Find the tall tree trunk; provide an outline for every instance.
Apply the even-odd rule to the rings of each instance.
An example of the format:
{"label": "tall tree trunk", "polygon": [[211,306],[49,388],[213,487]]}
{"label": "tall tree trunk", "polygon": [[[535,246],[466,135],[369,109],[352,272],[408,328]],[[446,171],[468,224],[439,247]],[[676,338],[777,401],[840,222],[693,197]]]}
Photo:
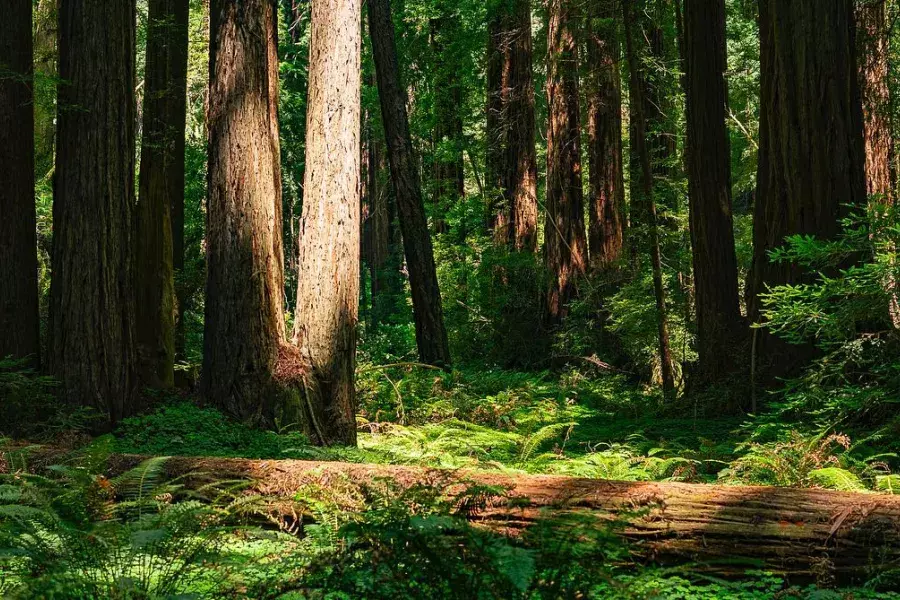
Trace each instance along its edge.
{"label": "tall tree trunk", "polygon": [[547,317],[551,325],[559,324],[567,312],[567,305],[575,294],[576,280],[585,273],[588,258],[585,226],[581,169],[579,100],[578,87],[578,46],[574,32],[576,17],[571,0],[551,0],[549,6],[547,90],[548,88],[547,183],[545,238],[545,261],[551,280],[547,303]]}
{"label": "tall tree trunk", "polygon": [[450,367],[449,345],[444,323],[442,303],[436,273],[432,245],[428,230],[417,167],[411,141],[406,106],[406,94],[400,83],[395,37],[390,10],[390,0],[367,0],[369,23],[382,115],[387,143],[392,182],[396,196],[413,304],[417,344],[420,360],[425,363],[445,367]]}
{"label": "tall tree trunk", "polygon": [[488,65],[489,93],[488,120],[488,182],[497,200],[491,208],[492,227],[498,243],[507,244],[515,250],[535,251],[537,246],[537,171],[535,141],[535,113],[532,59],[531,0],[512,0],[495,7],[496,13],[491,22]]}
{"label": "tall tree trunk", "polygon": [[208,399],[229,415],[270,427],[278,416],[275,374],[279,353],[285,339],[283,304],[283,256],[281,233],[281,185],[277,121],[277,64],[276,13],[272,0],[210,0],[210,78],[208,108],[209,147],[207,233],[207,277],[202,390]]}
{"label": "tall tree trunk", "polygon": [[[432,50],[436,58],[434,79],[435,99],[435,128],[433,133],[436,154],[433,163],[434,194],[433,201],[435,210],[434,222],[435,232],[445,232],[447,228],[445,220],[447,209],[456,204],[464,197],[463,124],[462,114],[463,91],[458,68],[448,48],[461,33],[456,15],[442,14],[430,21]],[[440,12],[445,13],[447,9],[442,7]]]}
{"label": "tall tree trunk", "polygon": [[137,337],[142,383],[155,387],[169,388],[174,385],[174,345],[175,311],[172,207],[180,207],[183,227],[186,94],[189,0],[150,0],[146,60],[142,143],[138,205],[136,213],[137,253],[135,284],[137,299]]}
{"label": "tall tree trunk", "polygon": [[33,9],[33,18],[34,28],[33,47],[35,82],[35,101],[34,105],[35,121],[35,174],[38,179],[47,177],[53,170],[55,158],[56,124],[56,87],[54,83],[58,75],[58,50],[57,41],[58,13],[57,0],[38,0]]}
{"label": "tall tree trunk", "polygon": [[698,331],[698,349],[701,378],[711,382],[736,369],[745,360],[734,351],[744,337],[739,305],[738,278],[731,206],[730,146],[725,119],[727,97],[726,78],[725,0],[708,0],[704,2],[690,1],[685,3],[684,20],[685,87],[687,118],[687,154],[692,252]]}
{"label": "tall tree trunk", "polygon": [[360,86],[361,9],[359,0],[314,0],[312,7],[304,205],[301,222],[298,294],[294,335],[302,355],[307,358],[312,367],[307,394],[324,443],[356,444],[356,410],[355,375],[359,286],[360,208],[359,179],[361,103]]}
{"label": "tall tree trunk", "polygon": [[[821,2],[817,0],[764,0],[760,1],[761,84],[760,144],[753,232],[754,254],[748,284],[748,316],[752,322],[761,322],[761,296],[769,286],[802,282],[804,273],[797,264],[769,262],[769,251],[784,244],[785,236],[801,234],[827,239],[838,234],[840,218],[846,213],[846,205],[862,205],[866,199],[862,112],[857,78],[852,0]],[[805,353],[762,332],[756,333],[757,372],[764,380],[788,372],[805,359]]]}
{"label": "tall tree trunk", "polygon": [[624,226],[623,212],[625,203],[622,152],[622,107],[619,65],[619,47],[615,0],[602,0],[595,3],[593,11],[589,14],[588,61],[588,99],[589,183],[589,246],[591,266],[595,269],[607,269],[619,261],[623,249]]}
{"label": "tall tree trunk", "polygon": [[866,182],[868,195],[880,196],[882,202],[891,200],[891,170],[890,166],[892,142],[890,123],[890,93],[888,85],[888,31],[885,15],[886,0],[864,0],[856,5],[858,76],[863,108]]}
{"label": "tall tree trunk", "polygon": [[0,21],[0,271],[0,360],[10,355],[16,358],[30,357],[35,366],[40,362],[40,347],[34,169],[34,146],[32,0],[9,0],[5,14]]}
{"label": "tall tree trunk", "polygon": [[642,68],[636,52],[634,37],[635,25],[629,1],[622,3],[626,43],[626,52],[630,73],[630,101],[632,108],[633,124],[632,152],[640,159],[640,178],[641,186],[638,206],[646,211],[642,221],[647,224],[657,313],[658,337],[660,367],[664,398],[671,399],[675,394],[674,374],[668,330],[664,282],[663,283],[656,208],[653,193],[653,174],[650,153],[647,141],[647,123],[643,109]]}
{"label": "tall tree trunk", "polygon": [[58,138],[53,215],[54,228],[50,314],[49,369],[61,382],[64,397],[70,402],[95,407],[113,423],[132,412],[136,387],[135,304],[133,286],[134,252],[135,70],[135,0],[122,0],[113,4],[98,0],[62,0],[59,6],[59,71]]}

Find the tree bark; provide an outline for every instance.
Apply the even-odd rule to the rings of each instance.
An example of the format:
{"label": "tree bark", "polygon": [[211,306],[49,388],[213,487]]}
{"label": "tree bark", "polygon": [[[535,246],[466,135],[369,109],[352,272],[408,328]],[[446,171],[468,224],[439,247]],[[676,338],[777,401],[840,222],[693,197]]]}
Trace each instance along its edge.
{"label": "tree bark", "polygon": [[359,282],[360,212],[359,178],[361,105],[360,88],[361,7],[358,0],[321,0],[313,3],[312,7],[304,205],[300,228],[299,277],[294,336],[301,353],[311,364],[307,394],[311,401],[311,410],[324,443],[356,444],[356,405],[355,378]]}
{"label": "tree bark", "polygon": [[[251,481],[246,493],[270,497],[273,514],[296,517],[298,507],[291,505],[299,490],[308,485],[327,486],[336,479],[364,487],[386,477],[402,489],[418,485],[443,486],[449,496],[476,485],[504,488],[505,496],[494,499],[482,510],[467,513],[469,520],[498,532],[517,536],[540,521],[568,514],[595,518],[597,528],[619,519],[622,525],[611,530],[628,542],[630,555],[660,564],[698,563],[703,571],[727,575],[743,575],[746,569],[759,568],[801,577],[835,577],[842,582],[860,582],[900,561],[900,496],[843,492],[815,489],[709,485],[668,482],[626,482],[545,475],[511,475],[482,471],[451,471],[418,467],[289,460],[258,460],[179,457],[167,460],[166,473],[191,489],[216,481],[243,479]],[[110,475],[121,473],[147,457],[114,454],[110,461]],[[31,457],[30,464],[52,464],[53,457]]]}
{"label": "tree bark", "polygon": [[576,24],[575,10],[570,0],[551,0],[549,5],[547,90],[548,94],[547,175],[545,241],[545,262],[551,281],[547,301],[547,318],[551,325],[558,325],[567,313],[567,305],[575,295],[577,279],[585,273],[588,260],[581,173],[580,126],[578,82],[578,45],[574,31]]}
{"label": "tree bark", "polygon": [[444,323],[442,304],[417,167],[411,142],[406,104],[406,94],[400,83],[395,37],[390,10],[390,0],[367,0],[370,31],[383,121],[385,130],[392,181],[396,198],[412,297],[418,351],[421,362],[448,368],[451,363],[447,336]]}
{"label": "tree bark", "polygon": [[865,164],[867,195],[880,197],[880,202],[889,202],[891,198],[891,163],[892,141],[890,118],[890,104],[887,26],[885,11],[886,0],[864,0],[855,7],[858,59],[858,78],[862,101],[865,151]]}
{"label": "tree bark", "polygon": [[54,229],[50,313],[49,371],[60,380],[63,397],[71,403],[94,407],[112,423],[133,412],[136,387],[135,304],[133,287],[134,251],[134,204],[135,116],[134,78],[136,9],[134,0],[122,0],[113,7],[99,0],[63,0],[59,6],[60,81],[58,108],[58,140],[53,214]]}
{"label": "tree bark", "polygon": [[0,360],[8,356],[19,359],[28,357],[34,367],[40,363],[40,336],[34,171],[34,146],[32,0],[10,0],[6,13],[0,21],[0,283]]}
{"label": "tree bark", "polygon": [[532,61],[531,0],[512,0],[496,7],[491,24],[488,64],[489,94],[488,119],[488,180],[498,204],[490,209],[495,241],[520,251],[535,251],[537,246],[537,170],[535,140],[535,106]]}
{"label": "tree bark", "polygon": [[152,387],[169,388],[174,385],[174,365],[175,351],[174,336],[176,307],[174,285],[173,224],[172,213],[180,209],[183,228],[186,97],[189,0],[150,0],[147,39],[140,183],[137,210],[137,266],[135,276],[135,288],[137,296],[137,337],[142,383]]}
{"label": "tree bark", "polygon": [[206,398],[232,417],[271,427],[279,417],[278,388],[275,376],[280,349],[285,342],[283,303],[283,255],[281,235],[281,186],[277,120],[277,51],[275,6],[270,0],[210,0],[210,78],[208,108],[209,147],[207,229],[207,284],[205,314],[202,390]]}
{"label": "tree bark", "polygon": [[588,236],[591,267],[596,270],[605,270],[615,265],[620,259],[623,247],[624,229],[623,211],[625,206],[622,149],[622,107],[619,62],[620,53],[615,0],[603,0],[594,4],[594,10],[589,14],[588,61],[588,80],[589,206],[589,221]]}
{"label": "tree bark", "polygon": [[633,122],[632,153],[640,159],[640,177],[641,187],[636,205],[644,210],[643,222],[647,225],[649,240],[657,315],[659,356],[664,399],[672,399],[675,393],[674,373],[670,345],[667,320],[666,295],[663,279],[656,209],[654,198],[653,170],[647,140],[647,123],[643,108],[644,104],[642,84],[642,71],[635,48],[634,35],[635,26],[629,1],[622,4],[626,43],[626,52],[630,73],[630,100]]}
{"label": "tree bark", "polygon": [[741,346],[744,335],[739,305],[738,278],[733,228],[731,192],[730,148],[726,121],[727,92],[725,78],[726,65],[725,0],[707,0],[685,2],[684,21],[685,87],[687,119],[687,157],[691,235],[697,323],[700,379],[710,383],[735,370],[747,361],[734,350]]}
{"label": "tree bark", "polygon": [[[866,198],[862,113],[857,79],[853,0],[822,2],[815,0],[793,0],[789,2],[766,0],[760,2],[761,88],[760,144],[753,232],[754,254],[747,289],[748,316],[751,322],[761,322],[761,296],[771,286],[803,282],[805,276],[799,265],[769,262],[769,251],[784,244],[785,237],[799,233],[828,240],[836,235],[847,205],[863,206]],[[764,383],[789,372],[807,359],[810,353],[791,347],[762,331],[756,333],[756,372]]]}

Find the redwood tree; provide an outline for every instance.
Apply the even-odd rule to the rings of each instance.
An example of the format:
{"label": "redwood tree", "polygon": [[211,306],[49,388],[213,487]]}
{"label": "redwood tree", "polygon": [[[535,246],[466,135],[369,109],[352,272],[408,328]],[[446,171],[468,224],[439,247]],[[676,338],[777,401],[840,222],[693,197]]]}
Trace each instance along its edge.
{"label": "redwood tree", "polygon": [[[748,311],[751,322],[760,322],[761,296],[769,286],[803,282],[803,273],[796,264],[770,262],[768,252],[784,244],[785,236],[800,234],[829,239],[839,232],[839,219],[846,214],[847,205],[862,205],[866,198],[862,113],[858,87],[852,0],[821,1],[817,0],[762,0],[759,5],[761,52],[761,89],[760,144],[753,232],[754,256],[748,283]],[[755,359],[764,378],[784,372],[803,358],[803,352],[772,341],[770,336],[756,332]]]}
{"label": "redwood tree", "polygon": [[206,398],[233,417],[273,426],[278,413],[275,373],[279,352],[285,337],[283,305],[283,257],[281,235],[281,185],[277,123],[277,50],[275,5],[269,0],[210,0],[210,71],[208,123],[207,280],[202,388]]}
{"label": "redwood tree", "polygon": [[623,212],[625,203],[622,149],[622,109],[616,0],[599,0],[592,5],[593,10],[588,15],[587,63],[589,188],[589,225],[588,232],[590,259],[593,268],[604,269],[614,265],[620,258],[623,246],[624,226]]}
{"label": "redwood tree", "polygon": [[495,239],[515,249],[535,251],[537,243],[537,171],[535,143],[535,108],[532,59],[531,0],[498,0],[489,24],[488,71],[487,157],[489,185],[496,189],[496,203],[490,210]]}
{"label": "redwood tree", "polygon": [[725,78],[726,63],[725,0],[686,1],[683,18],[684,24],[685,85],[687,120],[687,169],[689,189],[690,224],[698,334],[698,349],[701,378],[713,380],[733,370],[740,365],[736,349],[742,340],[742,319],[739,307],[738,278],[731,206],[730,150],[726,119],[727,92]]}
{"label": "redwood tree", "polygon": [[890,93],[888,85],[888,26],[885,15],[886,0],[863,0],[856,5],[858,64],[858,79],[861,93],[864,121],[865,163],[867,194],[881,196],[881,202],[890,201],[891,183],[891,164],[892,142],[890,116]]}
{"label": "redwood tree", "polygon": [[[177,222],[183,229],[185,135],[189,0],[149,0],[142,143],[137,218],[137,257],[135,283],[137,298],[137,339],[140,356],[142,383],[156,387],[171,387],[174,383],[175,331],[175,313],[173,223]],[[173,221],[172,212],[178,213],[180,217]]]}
{"label": "redwood tree", "polygon": [[551,279],[547,302],[547,316],[550,324],[558,324],[566,314],[568,302],[574,297],[577,278],[585,273],[588,258],[584,216],[580,147],[580,126],[578,80],[578,45],[575,34],[576,18],[572,0],[550,0],[547,55],[548,63],[547,89],[548,93],[547,180],[545,239],[545,262]]}
{"label": "redwood tree", "polygon": [[450,359],[448,340],[444,324],[442,302],[437,279],[431,239],[429,235],[416,160],[412,148],[406,104],[407,96],[400,82],[394,29],[391,17],[390,0],[367,0],[370,34],[376,71],[379,95],[393,186],[396,199],[413,304],[417,346],[420,360],[428,364],[449,367]]}
{"label": "redwood tree", "polygon": [[136,385],[135,306],[133,289],[135,120],[134,73],[136,0],[121,0],[112,4],[101,0],[61,0],[59,7],[59,61],[58,136],[53,213],[54,230],[50,311],[49,371],[60,380],[63,396],[70,402],[94,407],[114,422],[132,412]]}
{"label": "redwood tree", "polygon": [[361,10],[359,0],[314,0],[312,8],[304,197],[300,238],[298,289],[294,336],[301,353],[310,365],[306,392],[314,425],[323,443],[356,444],[356,417],[355,366],[359,293],[360,204],[360,122],[361,117],[360,80]]}
{"label": "redwood tree", "polygon": [[35,365],[39,362],[40,347],[39,338],[38,277],[34,183],[34,140],[32,32],[32,0],[10,0],[0,24],[0,271],[0,359],[11,355],[15,358],[30,357]]}

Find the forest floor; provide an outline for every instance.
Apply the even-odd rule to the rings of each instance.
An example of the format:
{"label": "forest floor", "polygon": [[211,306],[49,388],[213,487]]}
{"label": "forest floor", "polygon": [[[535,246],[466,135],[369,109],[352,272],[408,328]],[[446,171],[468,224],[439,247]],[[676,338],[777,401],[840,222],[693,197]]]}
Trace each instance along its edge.
{"label": "forest floor", "polygon": [[[891,491],[898,481],[870,470],[872,455],[896,468],[897,439],[880,438],[875,447],[864,431],[803,430],[746,415],[732,418],[706,415],[696,406],[663,407],[655,394],[620,375],[576,370],[532,372],[463,368],[447,373],[413,365],[382,366],[364,365],[359,368],[359,443],[357,448],[317,448],[288,427],[279,432],[261,432],[228,420],[214,409],[199,407],[190,396],[166,396],[156,411],[124,421],[113,434],[90,442],[101,453],[130,453],[157,456],[235,457],[267,459],[296,459],[488,470],[506,474],[555,474],[624,481],[675,481],[699,483],[766,484],[857,490]],[[436,496],[372,498],[370,492],[352,492],[366,499],[351,509],[328,492],[308,490],[297,496],[318,512],[318,521],[331,523],[330,533],[299,539],[290,533],[255,535],[245,533],[222,540],[218,552],[242,568],[228,576],[240,588],[255,585],[276,589],[284,582],[285,555],[308,570],[319,561],[328,560],[326,585],[350,591],[345,595],[297,594],[282,597],[313,598],[397,597],[383,581],[375,585],[357,569],[370,553],[378,559],[407,533],[424,506],[440,504]],[[898,598],[895,573],[875,576],[866,585],[849,590],[833,590],[834,581],[790,582],[776,574],[755,570],[736,580],[723,581],[690,568],[620,568],[622,555],[602,538],[600,559],[584,549],[553,550],[560,560],[609,562],[602,572],[567,574],[572,579],[598,578],[585,597],[702,599],[801,598],[831,599]],[[531,569],[530,582],[546,581],[548,567],[542,550],[531,550],[529,561],[517,562],[506,554],[477,559],[499,564],[521,596],[488,593],[477,597],[564,598],[563,590],[530,592],[514,585],[520,569]],[[415,542],[406,541],[400,560],[403,573],[416,568]],[[192,589],[214,589],[219,577],[207,571],[197,576]],[[421,597],[395,581],[405,597],[463,598],[467,595],[438,595],[436,587]],[[399,513],[404,524],[401,535],[392,531]],[[425,535],[429,547],[439,542],[415,527],[416,536]],[[485,587],[484,581],[468,573],[466,581]],[[365,537],[364,550],[348,541]],[[366,538],[368,525],[376,528],[375,538]],[[453,563],[462,572],[468,556]],[[3,567],[0,563],[0,592],[3,588]],[[440,515],[447,507],[425,511]]]}

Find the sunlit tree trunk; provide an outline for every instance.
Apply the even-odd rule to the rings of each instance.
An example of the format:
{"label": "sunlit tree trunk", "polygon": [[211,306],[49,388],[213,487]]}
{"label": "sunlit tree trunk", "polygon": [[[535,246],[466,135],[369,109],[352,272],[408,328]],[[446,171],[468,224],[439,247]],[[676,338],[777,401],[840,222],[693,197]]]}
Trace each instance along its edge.
{"label": "sunlit tree trunk", "polygon": [[547,317],[550,324],[557,324],[566,316],[568,303],[575,295],[577,279],[585,273],[588,258],[587,251],[581,171],[579,98],[578,87],[578,44],[575,36],[576,14],[571,0],[551,0],[549,7],[547,88],[548,92],[547,183],[545,239],[545,261],[551,280],[547,303]]}
{"label": "sunlit tree trunk", "polygon": [[396,45],[389,0],[367,0],[370,32],[377,77],[380,103],[386,138],[391,177],[396,198],[412,297],[418,352],[421,361],[428,364],[449,367],[451,361],[443,316],[442,302],[436,274],[432,245],[428,229],[417,166],[411,142],[406,104],[407,96],[400,82]]}
{"label": "sunlit tree trunk", "polygon": [[135,0],[123,0],[112,4],[99,0],[62,0],[59,6],[59,66],[58,137],[53,214],[54,229],[50,313],[49,371],[60,380],[63,397],[71,403],[94,407],[114,422],[133,411],[136,386],[135,306],[133,286],[134,252],[135,74]]}
{"label": "sunlit tree trunk", "polygon": [[589,187],[589,222],[588,235],[591,266],[596,269],[606,269],[618,262],[622,253],[624,230],[624,183],[622,149],[622,107],[619,65],[618,19],[615,0],[598,0],[588,16],[589,27],[587,64]]}
{"label": "sunlit tree trunk", "polygon": [[230,416],[272,427],[277,416],[275,371],[280,349],[285,337],[283,306],[283,256],[281,234],[281,187],[277,121],[277,65],[276,10],[271,0],[211,0],[210,79],[208,109],[209,146],[207,236],[207,278],[202,389],[205,396]]}
{"label": "sunlit tree trunk", "polygon": [[633,122],[632,152],[640,159],[640,179],[639,202],[635,203],[644,213],[642,220],[649,232],[649,248],[651,259],[657,316],[659,357],[664,398],[671,399],[675,394],[674,371],[671,353],[667,319],[666,297],[663,279],[656,210],[651,159],[647,139],[647,123],[643,109],[642,68],[635,49],[635,25],[630,2],[622,2],[626,44],[626,52],[630,73],[629,88]]}
{"label": "sunlit tree trunk", "polygon": [[189,0],[150,0],[147,38],[142,143],[137,219],[135,291],[137,295],[137,336],[142,383],[154,387],[170,387],[174,385],[175,325],[174,258],[172,212],[180,211],[180,223],[183,228],[186,88]]}
{"label": "sunlit tree trunk", "polygon": [[[770,262],[768,252],[783,245],[786,236],[801,234],[826,239],[835,237],[848,206],[864,204],[866,197],[862,110],[858,86],[852,0],[821,2],[817,0],[764,0],[760,2],[761,84],[760,144],[753,232],[754,256],[748,283],[748,311],[751,322],[761,321],[761,295],[771,286],[803,282],[803,270],[796,264]],[[789,347],[757,329],[754,355],[758,373],[764,380],[789,371],[808,355],[797,347]]]}
{"label": "sunlit tree trunk", "polygon": [[490,24],[490,37],[488,63],[488,146],[487,150],[489,181],[496,200],[490,211],[495,240],[518,250],[535,251],[537,244],[537,170],[535,143],[535,112],[533,80],[533,62],[530,0],[514,0],[500,3]]}
{"label": "sunlit tree trunk", "polygon": [[359,291],[360,203],[360,85],[361,6],[358,0],[314,0],[312,7],[304,205],[301,222],[298,290],[294,336],[301,353],[311,363],[307,396],[323,442],[356,445],[356,393],[354,388]]}
{"label": "sunlit tree trunk", "polygon": [[862,101],[864,124],[864,137],[866,157],[866,177],[867,193],[871,196],[879,196],[882,202],[891,201],[891,157],[892,139],[890,123],[890,93],[888,85],[888,27],[885,16],[886,0],[863,0],[856,4],[855,13],[857,25],[858,77]]}
{"label": "sunlit tree trunk", "polygon": [[684,21],[685,86],[687,118],[687,158],[690,212],[690,225],[697,320],[700,378],[712,382],[742,365],[746,360],[735,351],[744,339],[739,305],[738,278],[731,208],[731,191],[730,150],[725,111],[728,99],[725,78],[726,63],[725,0],[705,0],[685,2]]}
{"label": "sunlit tree trunk", "polygon": [[6,12],[0,20],[0,360],[10,355],[16,358],[30,357],[35,366],[40,360],[37,253],[34,172],[34,148],[32,0],[7,0]]}

